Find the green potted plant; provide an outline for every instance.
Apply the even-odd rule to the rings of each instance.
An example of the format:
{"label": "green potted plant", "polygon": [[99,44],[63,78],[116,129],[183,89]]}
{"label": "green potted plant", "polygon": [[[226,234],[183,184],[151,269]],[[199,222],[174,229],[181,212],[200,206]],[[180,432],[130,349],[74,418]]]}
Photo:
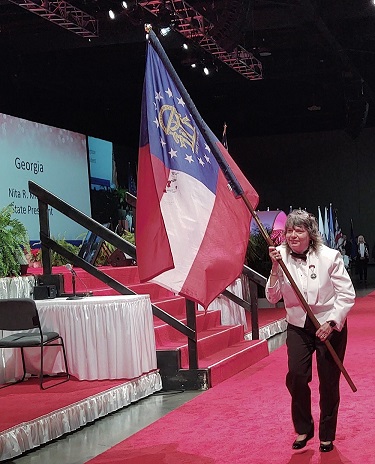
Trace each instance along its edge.
{"label": "green potted plant", "polygon": [[25,254],[30,248],[28,233],[22,222],[12,216],[14,212],[14,207],[13,203],[6,206],[0,210],[0,277],[17,276],[21,274],[21,265],[27,266],[28,263]]}
{"label": "green potted plant", "polygon": [[[64,248],[68,251],[76,255],[78,255],[80,247],[73,244],[65,240],[65,238],[59,236],[58,238],[52,236],[51,239],[55,241],[59,245]],[[43,264],[41,248],[32,248],[30,255],[30,262],[33,267],[41,267]],[[51,250],[51,266],[63,266],[70,261],[55,251]],[[33,244],[37,247],[40,246],[40,242]]]}

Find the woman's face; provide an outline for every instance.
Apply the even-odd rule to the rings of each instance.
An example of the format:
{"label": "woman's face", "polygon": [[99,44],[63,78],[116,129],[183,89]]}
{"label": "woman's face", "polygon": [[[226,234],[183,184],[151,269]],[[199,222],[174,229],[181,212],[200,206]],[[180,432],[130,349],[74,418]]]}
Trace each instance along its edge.
{"label": "woman's face", "polygon": [[286,233],[286,240],[289,246],[294,252],[301,253],[308,249],[310,242],[310,237],[308,231],[302,226],[295,226],[287,228]]}

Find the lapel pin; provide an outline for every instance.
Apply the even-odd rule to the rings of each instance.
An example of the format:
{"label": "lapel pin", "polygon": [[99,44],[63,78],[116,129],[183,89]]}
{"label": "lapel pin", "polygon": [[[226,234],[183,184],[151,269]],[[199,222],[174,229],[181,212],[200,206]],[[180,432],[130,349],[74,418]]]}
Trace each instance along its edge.
{"label": "lapel pin", "polygon": [[315,267],[314,265],[310,265],[309,268],[310,272],[311,271],[310,275],[311,279],[316,279],[317,276],[315,272]]}

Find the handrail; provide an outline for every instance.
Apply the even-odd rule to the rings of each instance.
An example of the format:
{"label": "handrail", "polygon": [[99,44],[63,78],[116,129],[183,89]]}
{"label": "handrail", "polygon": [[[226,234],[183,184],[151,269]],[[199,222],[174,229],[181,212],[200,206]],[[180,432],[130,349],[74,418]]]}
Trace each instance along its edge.
{"label": "handrail", "polygon": [[265,277],[254,270],[250,268],[246,265],[245,266],[244,264],[242,273],[246,275],[253,281],[257,284],[263,287],[265,287],[267,282],[267,280]]}
{"label": "handrail", "polygon": [[[136,247],[102,225],[59,198],[47,190],[31,181],[29,181],[29,191],[38,198],[40,231],[40,238],[43,258],[43,273],[48,274],[52,273],[50,254],[50,248],[63,256],[77,266],[81,267],[89,273],[121,294],[136,294],[134,292],[119,282],[99,270],[81,258],[70,252],[50,238],[49,229],[49,219],[47,209],[48,204],[60,212],[113,245],[136,260]],[[160,319],[191,339],[195,339],[195,333],[187,326],[152,303],[153,314]]]}
{"label": "handrail", "polygon": [[[249,279],[250,293],[250,302],[247,301],[237,296],[227,289],[222,292],[221,294],[251,313],[252,339],[259,339],[259,329],[258,306],[258,291],[257,287],[258,285],[265,288],[267,281],[265,277],[246,265],[243,266],[242,274],[246,275]],[[125,200],[132,208],[136,209],[137,200],[136,196],[126,191]]]}
{"label": "handrail", "polygon": [[[70,252],[53,240],[50,236],[48,206],[49,205],[66,216],[136,260],[136,247],[132,244],[58,197],[32,181],[28,182],[30,193],[36,196],[38,200],[41,249],[43,258],[43,274],[52,274],[51,257],[50,249],[66,258],[74,265],[81,268],[121,294],[132,295],[136,293],[124,285],[103,272],[80,257]],[[193,303],[187,299],[187,325],[172,316],[151,302],[153,314],[188,338],[189,354],[189,369],[197,369],[197,337],[195,321],[193,316]],[[250,280],[250,303],[227,290],[223,290],[223,295],[246,310],[251,312],[252,332],[252,339],[259,339],[258,307],[257,284],[265,287],[267,279],[244,264],[243,272]],[[132,196],[131,201],[134,208],[136,204],[136,197]]]}

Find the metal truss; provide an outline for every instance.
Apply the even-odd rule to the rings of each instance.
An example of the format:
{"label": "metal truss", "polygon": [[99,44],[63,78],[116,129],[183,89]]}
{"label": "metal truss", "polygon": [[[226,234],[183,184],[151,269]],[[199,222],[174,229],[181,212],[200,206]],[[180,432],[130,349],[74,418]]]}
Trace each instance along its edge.
{"label": "metal truss", "polygon": [[171,20],[171,27],[188,39],[194,42],[207,52],[227,65],[234,70],[248,79],[253,80],[259,80],[263,78],[262,69],[262,63],[250,52],[238,45],[230,53],[221,47],[214,38],[210,35],[214,28],[214,24],[212,23],[184,0],[139,0],[137,4],[157,17],[164,16],[167,11]]}
{"label": "metal truss", "polygon": [[8,0],[11,2],[61,27],[82,37],[87,38],[98,37],[98,21],[93,17],[63,0],[55,1],[49,1],[43,0],[38,2],[29,0]]}

